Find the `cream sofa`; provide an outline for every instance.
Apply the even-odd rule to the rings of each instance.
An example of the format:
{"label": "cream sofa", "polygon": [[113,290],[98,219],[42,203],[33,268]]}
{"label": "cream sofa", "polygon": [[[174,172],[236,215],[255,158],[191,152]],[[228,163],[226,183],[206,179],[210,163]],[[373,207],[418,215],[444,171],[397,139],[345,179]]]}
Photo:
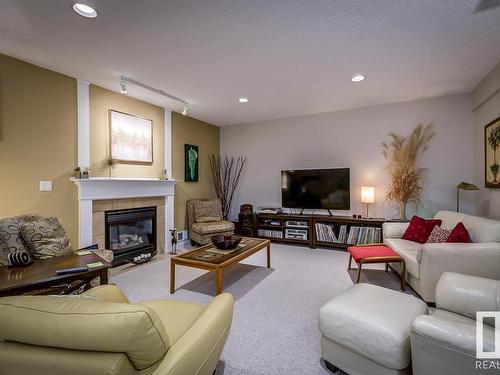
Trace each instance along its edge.
{"label": "cream sofa", "polygon": [[[411,241],[400,239],[409,224],[388,222],[383,224],[383,231],[384,243],[405,259],[407,273],[406,280],[421,297],[427,302],[433,303],[435,299],[435,288],[438,280],[442,273],[448,271],[466,274],[498,280],[500,279],[500,221],[492,220],[460,213],[448,211],[440,211],[435,215],[435,219],[442,219],[442,228],[453,229],[457,223],[463,222],[471,237],[472,243],[431,243],[421,244]],[[392,265],[397,271],[402,272],[398,263]]]}
{"label": "cream sofa", "polygon": [[[443,273],[436,287],[436,309],[432,309],[429,315],[420,315],[413,320],[410,334],[413,375],[442,374],[449,374],[458,375],[499,373],[496,369],[476,369],[476,347],[476,314],[479,311],[496,312],[500,311],[500,281],[453,273]],[[495,347],[495,327],[485,318],[483,326],[483,351],[493,351]],[[498,359],[492,359],[495,363]]]}
{"label": "cream sofa", "polygon": [[187,302],[163,300],[146,301],[132,305],[117,286],[105,285],[90,290],[79,296],[21,296],[0,298],[0,374],[103,375],[121,374],[166,375],[211,375],[214,371],[228,335],[232,319],[233,299],[230,294],[224,293],[216,297],[206,306]]}

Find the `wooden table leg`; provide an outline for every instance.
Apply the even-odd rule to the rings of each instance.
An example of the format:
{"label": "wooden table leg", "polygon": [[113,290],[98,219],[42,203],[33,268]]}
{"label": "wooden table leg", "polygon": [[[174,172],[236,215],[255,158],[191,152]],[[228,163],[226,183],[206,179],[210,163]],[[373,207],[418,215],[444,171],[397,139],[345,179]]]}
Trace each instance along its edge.
{"label": "wooden table leg", "polygon": [[171,259],[170,261],[170,294],[176,293],[175,292],[175,264]]}
{"label": "wooden table leg", "polygon": [[358,264],[357,276],[356,283],[359,283],[361,272],[362,267],[362,263],[361,262],[359,263]]}
{"label": "wooden table leg", "polygon": [[405,279],[406,269],[405,262],[403,259],[402,264],[401,282],[401,290],[404,291],[405,289]]}
{"label": "wooden table leg", "polygon": [[107,269],[102,269],[100,273],[100,285],[103,285],[108,284],[109,278],[108,273],[108,269],[106,268]]}
{"label": "wooden table leg", "polygon": [[222,293],[222,273],[222,269],[217,269],[216,272],[216,295],[218,295]]}
{"label": "wooden table leg", "polygon": [[271,268],[271,257],[270,242],[267,246],[267,268]]}
{"label": "wooden table leg", "polygon": [[388,272],[389,268],[389,263],[388,261],[385,265],[385,272]]}
{"label": "wooden table leg", "polygon": [[348,265],[348,270],[352,270],[351,269],[352,255],[350,255]]}

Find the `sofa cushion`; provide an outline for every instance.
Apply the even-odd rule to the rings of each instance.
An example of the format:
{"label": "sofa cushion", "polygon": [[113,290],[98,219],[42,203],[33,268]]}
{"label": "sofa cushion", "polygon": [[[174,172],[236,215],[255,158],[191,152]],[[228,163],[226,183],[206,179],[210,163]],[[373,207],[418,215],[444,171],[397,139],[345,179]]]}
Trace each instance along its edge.
{"label": "sofa cushion", "polygon": [[139,302],[139,305],[149,307],[157,313],[166,331],[171,345],[178,341],[199,317],[205,309],[205,306],[189,302],[161,300],[152,300],[148,301]]}
{"label": "sofa cushion", "polygon": [[2,325],[0,332],[0,341],[13,341],[27,344],[77,350],[104,352],[125,353],[136,369],[141,370],[151,366],[163,357],[170,346],[166,332],[157,313],[149,307],[134,304],[120,303],[109,303],[91,299],[78,297],[38,296],[18,296],[0,298],[0,321]]}
{"label": "sofa cushion", "polygon": [[0,220],[0,265],[8,265],[8,255],[13,252],[29,252],[29,248],[22,236],[21,231],[21,227],[23,223],[30,222],[41,219],[41,216],[29,214]]}
{"label": "sofa cushion", "polygon": [[413,241],[417,242],[421,244],[426,242],[430,235],[435,225],[441,225],[441,220],[437,219],[432,219],[428,220],[415,215],[411,220],[409,225],[402,237],[402,239]]}
{"label": "sofa cushion", "polygon": [[446,229],[441,228],[441,227],[436,225],[433,229],[426,243],[442,243],[446,242],[451,233],[451,231]]}
{"label": "sofa cushion", "polygon": [[201,234],[208,234],[225,232],[234,231],[234,224],[231,222],[222,220],[217,222],[203,223],[193,223],[192,227],[192,231]]}
{"label": "sofa cushion", "polygon": [[53,217],[48,218],[43,218],[30,222],[23,223],[21,227],[22,236],[29,248],[32,254],[35,259],[42,259],[65,255],[71,254],[71,248],[69,238],[68,238],[64,229],[57,218]]}
{"label": "sofa cushion", "polygon": [[472,242],[480,243],[483,242],[500,242],[500,221],[450,211],[439,211],[435,216],[436,219],[440,219],[443,221],[441,227],[452,230],[459,222],[462,222],[469,233]]}
{"label": "sofa cushion", "polygon": [[450,230],[452,230],[459,222],[463,222],[466,216],[470,216],[469,215],[457,212],[451,211],[438,211],[434,217],[434,219],[440,219],[442,222],[440,226],[445,229]]}
{"label": "sofa cushion", "polygon": [[410,328],[412,320],[417,316],[426,312],[427,306],[424,302],[412,296],[388,289],[368,284],[357,284],[321,307],[319,315],[319,328],[323,336],[360,355],[391,369],[404,369],[410,364]]}
{"label": "sofa cushion", "polygon": [[194,203],[194,219],[196,223],[213,222],[219,221],[222,219],[220,214],[221,210],[220,202],[217,198],[212,200],[199,200]]}
{"label": "sofa cushion", "polygon": [[500,221],[474,216],[469,215],[464,218],[463,223],[468,232],[470,236],[471,241],[479,243],[484,242],[500,242]]}
{"label": "sofa cushion", "polygon": [[421,247],[421,245],[415,242],[402,239],[398,239],[388,238],[389,239],[384,239],[384,243],[394,251],[404,258],[407,272],[411,274],[416,278],[419,279],[420,271],[420,266],[418,257]]}
{"label": "sofa cushion", "polygon": [[459,222],[451,232],[449,236],[446,241],[446,242],[451,243],[467,243],[471,242],[469,234],[463,223]]}

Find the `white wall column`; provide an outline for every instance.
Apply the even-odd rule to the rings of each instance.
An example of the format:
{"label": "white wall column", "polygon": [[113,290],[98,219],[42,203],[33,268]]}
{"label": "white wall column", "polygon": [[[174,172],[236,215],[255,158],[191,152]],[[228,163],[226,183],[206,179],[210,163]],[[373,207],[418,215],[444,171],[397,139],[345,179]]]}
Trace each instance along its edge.
{"label": "white wall column", "polygon": [[[167,171],[167,175],[170,179],[174,178],[173,174],[172,157],[172,111],[164,108],[165,117],[164,121],[165,125],[165,140],[164,144],[165,154],[165,168]],[[174,195],[170,195],[166,197],[165,205],[166,203],[165,218],[166,227],[165,242],[165,249],[170,252],[171,248],[171,235],[170,230],[174,228]]]}
{"label": "white wall column", "polygon": [[90,166],[90,119],[89,96],[89,83],[81,80],[77,80],[77,134],[78,164],[82,169]]}
{"label": "white wall column", "polygon": [[[77,80],[77,152],[78,157],[77,164],[82,170],[90,166],[90,119],[89,96],[89,83],[81,80]],[[84,247],[92,244],[92,200],[79,200],[78,205],[78,220],[79,246]]]}

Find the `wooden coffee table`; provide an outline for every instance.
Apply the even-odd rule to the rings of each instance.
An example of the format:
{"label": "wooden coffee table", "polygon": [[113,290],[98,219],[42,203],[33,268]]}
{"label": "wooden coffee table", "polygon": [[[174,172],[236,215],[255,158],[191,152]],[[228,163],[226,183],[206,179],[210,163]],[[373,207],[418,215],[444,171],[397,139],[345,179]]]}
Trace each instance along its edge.
{"label": "wooden coffee table", "polygon": [[[26,267],[0,267],[0,296],[18,295],[23,293],[32,292],[62,284],[67,284],[79,280],[89,282],[96,277],[100,277],[100,284],[108,284],[108,269],[112,266],[96,254],[92,253],[87,255],[80,255],[74,254],[46,259],[36,260],[30,265]],[[60,275],[56,275],[56,270],[70,268],[83,267],[90,263],[96,262],[102,262],[104,266],[88,269],[87,271],[74,274]],[[66,294],[72,290],[65,290]]]}
{"label": "wooden coffee table", "polygon": [[179,265],[211,271],[216,273],[216,295],[222,293],[223,286],[222,276],[225,269],[237,263],[263,249],[267,249],[267,268],[270,268],[270,241],[265,239],[249,238],[244,237],[238,247],[233,251],[226,251],[216,249],[213,244],[208,244],[183,254],[176,256],[170,257],[170,292],[172,295],[175,291],[175,266]]}

